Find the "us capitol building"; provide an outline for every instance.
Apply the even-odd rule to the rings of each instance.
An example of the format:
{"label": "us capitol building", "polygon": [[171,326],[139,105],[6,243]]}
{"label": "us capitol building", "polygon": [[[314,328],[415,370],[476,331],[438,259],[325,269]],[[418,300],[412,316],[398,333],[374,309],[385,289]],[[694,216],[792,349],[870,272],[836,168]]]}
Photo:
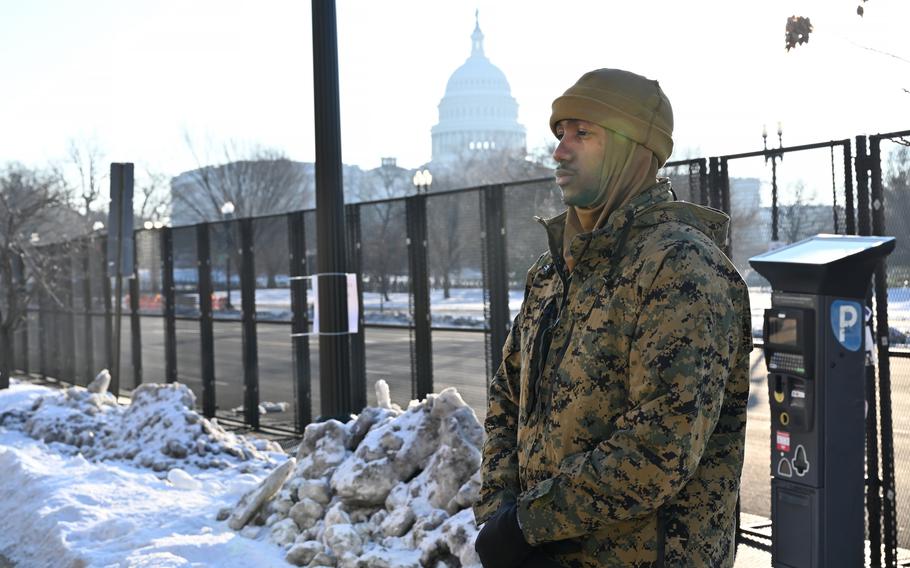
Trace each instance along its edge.
{"label": "us capitol building", "polygon": [[471,56],[451,76],[447,82],[445,94],[439,104],[439,122],[432,127],[432,163],[444,163],[470,152],[476,152],[492,150],[505,151],[523,159],[526,154],[526,131],[524,126],[517,122],[518,104],[511,94],[510,86],[504,73],[486,57],[483,46],[484,36],[476,19],[475,28],[471,36],[472,42]]}

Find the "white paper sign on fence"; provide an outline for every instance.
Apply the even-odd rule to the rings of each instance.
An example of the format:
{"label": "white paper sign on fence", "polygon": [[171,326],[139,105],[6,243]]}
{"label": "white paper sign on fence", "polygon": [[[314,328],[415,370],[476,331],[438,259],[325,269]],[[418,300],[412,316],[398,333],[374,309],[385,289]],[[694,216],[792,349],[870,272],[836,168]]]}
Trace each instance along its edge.
{"label": "white paper sign on fence", "polygon": [[[357,278],[356,273],[325,273],[305,276],[294,277],[290,280],[312,280],[311,296],[313,300],[314,312],[311,332],[294,334],[292,336],[317,335],[327,335],[354,334],[359,332],[360,309]],[[344,276],[346,285],[347,311],[347,331],[322,332],[320,328],[319,301],[319,283],[320,277],[335,277]]]}

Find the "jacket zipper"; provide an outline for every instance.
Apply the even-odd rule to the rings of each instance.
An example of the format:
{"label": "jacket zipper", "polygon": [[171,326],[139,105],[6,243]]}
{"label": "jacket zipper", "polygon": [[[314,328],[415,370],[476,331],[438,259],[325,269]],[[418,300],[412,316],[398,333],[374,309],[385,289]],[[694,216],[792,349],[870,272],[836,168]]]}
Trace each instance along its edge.
{"label": "jacket zipper", "polygon": [[664,514],[662,510],[658,509],[657,516],[657,557],[656,568],[663,568],[665,565],[665,550],[666,530]]}
{"label": "jacket zipper", "polygon": [[[571,341],[574,330],[575,320],[573,317],[563,344],[559,352],[557,353],[552,366],[553,373],[552,374],[553,379],[548,385],[545,404],[543,400],[539,400],[540,408],[538,411],[538,419],[543,419],[542,411],[546,410],[546,414],[549,415],[552,405],[553,392],[555,389],[555,372],[559,367],[564,356]],[[556,328],[564,316],[568,315],[567,310],[568,298],[571,281],[571,276],[567,279],[563,279],[563,292],[557,317],[553,324],[552,329]],[[544,369],[546,361],[543,361]]]}

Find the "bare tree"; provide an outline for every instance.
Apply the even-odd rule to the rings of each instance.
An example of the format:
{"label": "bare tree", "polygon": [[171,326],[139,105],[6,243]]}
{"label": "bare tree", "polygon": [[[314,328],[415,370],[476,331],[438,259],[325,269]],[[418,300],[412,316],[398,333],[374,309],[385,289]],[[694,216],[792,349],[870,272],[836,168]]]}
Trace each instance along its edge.
{"label": "bare tree", "polygon": [[[172,200],[174,208],[183,208],[185,213],[195,217],[195,222],[221,219],[221,207],[229,201],[235,205],[235,217],[248,217],[282,213],[304,208],[312,199],[315,184],[312,170],[305,168],[303,164],[291,161],[281,150],[254,145],[248,148],[234,142],[223,144],[219,161],[212,159],[209,152],[202,156],[187,133],[186,142],[198,165],[197,169],[185,173],[172,180]],[[208,165],[218,161],[219,165]]]}
{"label": "bare tree", "polygon": [[70,138],[68,150],[69,164],[75,172],[75,184],[69,188],[75,206],[85,218],[86,229],[90,229],[95,220],[99,220],[97,215],[93,214],[93,207],[98,208],[104,194],[108,171],[104,154],[95,141],[86,139],[79,141]]}
{"label": "bare tree", "polygon": [[[233,218],[260,217],[302,209],[313,202],[315,183],[312,165],[292,161],[280,150],[255,145],[245,146],[234,142],[223,144],[218,160],[212,157],[213,152],[199,150],[187,132],[184,138],[198,165],[196,169],[182,174],[171,181],[172,220],[181,224],[224,219],[222,208],[228,201],[234,204]],[[276,274],[288,268],[286,246],[268,246],[278,242],[279,235],[269,220],[256,220],[254,224],[254,241],[257,245],[257,260],[267,273],[269,288],[277,284]],[[213,256],[230,256],[230,264],[239,265],[239,241],[231,226],[224,231],[216,228],[216,234],[224,236],[213,241]]]}
{"label": "bare tree", "polygon": [[789,204],[781,205],[779,209],[779,234],[787,244],[792,243],[823,230],[830,219],[831,210],[830,206],[813,204],[815,197],[814,191],[807,195],[805,181],[799,180],[792,186],[793,192],[793,200]]}
{"label": "bare tree", "polygon": [[25,321],[27,307],[33,294],[42,289],[53,301],[59,302],[55,294],[52,260],[37,247],[41,234],[50,235],[60,216],[60,209],[65,207],[66,195],[63,183],[57,173],[32,170],[18,164],[10,164],[0,174],[0,279],[2,294],[0,301],[0,388],[8,388],[13,355],[13,334]]}
{"label": "bare tree", "polygon": [[[405,227],[401,202],[383,201],[362,207],[361,225],[364,236],[364,271],[369,277],[368,290],[380,293],[380,312],[384,311],[384,303],[390,300],[391,279],[395,273],[403,271],[405,264],[400,250],[393,243],[403,243],[405,239]],[[391,199],[404,196],[413,191],[409,170],[397,166],[394,159],[385,158],[381,167],[370,171],[360,180],[344,180],[349,189],[348,193],[364,201]]]}
{"label": "bare tree", "polygon": [[164,174],[147,170],[146,168],[144,178],[135,182],[134,193],[134,211],[140,223],[147,221],[155,222],[167,219],[170,202],[168,194],[168,177]]}

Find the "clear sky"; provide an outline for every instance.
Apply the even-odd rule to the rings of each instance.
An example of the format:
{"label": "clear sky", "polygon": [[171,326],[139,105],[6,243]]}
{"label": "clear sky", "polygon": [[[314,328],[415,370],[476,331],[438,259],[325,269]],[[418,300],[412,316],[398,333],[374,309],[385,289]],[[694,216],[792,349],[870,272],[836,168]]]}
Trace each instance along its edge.
{"label": "clear sky", "polygon": [[[763,123],[773,135],[778,121],[783,123],[785,144],[792,145],[910,128],[910,36],[910,3],[906,0],[868,0],[864,19],[856,15],[857,0],[677,1],[614,0],[549,2],[501,0],[337,0],[343,160],[347,163],[376,168],[382,156],[395,156],[404,167],[416,167],[431,158],[430,132],[448,77],[469,56],[475,9],[479,9],[487,56],[506,74],[519,105],[519,121],[527,127],[529,148],[542,145],[550,136],[547,124],[550,102],[584,72],[597,67],[623,67],[659,80],[673,103],[676,119],[676,159],[696,149],[703,156],[760,149]],[[172,176],[196,165],[182,137],[185,132],[216,147],[228,140],[283,149],[293,160],[314,159],[311,15],[309,1],[145,0],[0,0],[0,163],[14,160],[35,166],[65,159],[69,139],[93,139],[111,161],[130,161]],[[815,28],[809,44],[784,52],[785,19],[792,14],[810,16]],[[867,49],[891,52],[904,60]]]}

